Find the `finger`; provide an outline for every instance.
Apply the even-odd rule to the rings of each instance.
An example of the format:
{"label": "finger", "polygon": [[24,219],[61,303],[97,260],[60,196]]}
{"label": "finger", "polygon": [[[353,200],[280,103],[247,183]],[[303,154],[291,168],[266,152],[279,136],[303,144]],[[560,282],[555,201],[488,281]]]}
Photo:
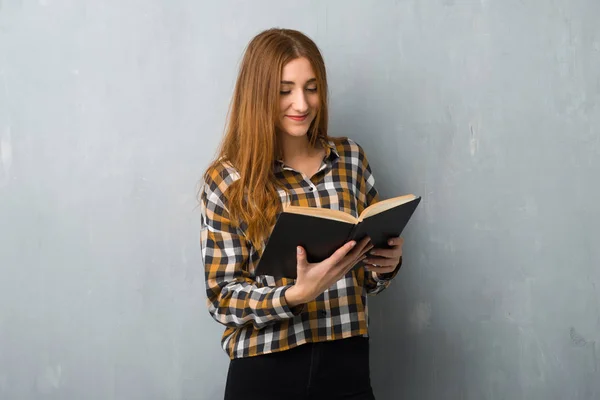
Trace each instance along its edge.
{"label": "finger", "polygon": [[302,246],[297,246],[297,265],[299,266],[303,266],[303,267],[308,265],[307,259],[306,252]]}
{"label": "finger", "polygon": [[367,271],[371,271],[379,273],[379,274],[390,273],[395,271],[396,267],[376,267],[368,265],[366,265],[365,268]]}
{"label": "finger", "polygon": [[[338,272],[341,271],[343,275],[354,266],[361,261],[363,261],[367,256],[366,254],[372,246],[370,243],[370,239],[364,238],[356,245],[356,249],[346,255],[343,260],[342,259],[338,265]],[[362,243],[367,243],[366,247],[359,253],[357,253],[358,248]]]}
{"label": "finger", "polygon": [[365,250],[370,246],[370,239],[369,237],[365,237],[360,241],[356,244],[355,248],[347,255],[347,258],[356,259],[366,253],[369,250]]}
{"label": "finger", "polygon": [[344,258],[338,261],[337,262],[336,274],[339,276],[343,276],[355,265],[366,257],[365,253],[368,252],[368,249],[372,248],[370,237],[366,236],[360,242],[356,243],[355,248],[350,252],[345,255]]}
{"label": "finger", "polygon": [[343,275],[349,269],[350,269],[359,262],[364,260],[367,256],[365,254],[361,254],[355,255],[354,252],[348,254],[338,263],[337,268],[338,273],[343,272]]}
{"label": "finger", "polygon": [[350,258],[352,255],[352,259],[355,260],[362,257],[368,257],[368,255],[369,251],[374,247],[371,245],[369,245],[360,252],[361,253],[356,254],[352,253],[347,256],[347,258]]}
{"label": "finger", "polygon": [[399,259],[398,258],[394,258],[372,257],[370,256],[364,260],[365,263],[379,267],[382,267],[395,266],[399,263]]}
{"label": "finger", "polygon": [[348,265],[344,267],[340,276],[340,278],[344,276],[349,272],[358,264],[362,261],[364,260],[365,256],[361,256],[361,257],[356,260],[355,260],[352,262],[348,263]]}
{"label": "finger", "polygon": [[366,262],[369,260],[365,260],[365,269],[381,273],[391,272],[393,271],[398,267],[399,263],[400,262],[396,263],[395,260],[392,262],[388,262],[388,265],[384,265],[373,263],[374,264],[368,263]]}
{"label": "finger", "polygon": [[351,241],[345,244],[333,253],[327,260],[334,265],[335,265],[341,262],[344,258],[356,245],[356,241]]}
{"label": "finger", "polygon": [[371,242],[370,237],[366,236],[360,241],[356,247],[357,250],[360,250],[359,254],[360,253],[364,252],[367,247],[372,246]]}
{"label": "finger", "polygon": [[397,247],[393,249],[375,249],[370,251],[369,255],[374,256],[376,256],[386,258],[399,258],[402,254],[402,249],[399,247]]}
{"label": "finger", "polygon": [[367,246],[364,248],[360,254],[361,256],[366,254],[374,248],[374,246],[370,241]]}
{"label": "finger", "polygon": [[391,246],[402,246],[404,242],[404,239],[401,237],[393,237],[395,238],[390,238],[387,243]]}

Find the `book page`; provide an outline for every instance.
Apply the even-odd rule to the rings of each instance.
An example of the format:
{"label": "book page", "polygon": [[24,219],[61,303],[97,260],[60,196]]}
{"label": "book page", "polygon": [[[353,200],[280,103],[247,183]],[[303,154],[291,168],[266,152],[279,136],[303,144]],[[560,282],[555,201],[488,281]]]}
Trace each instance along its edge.
{"label": "book page", "polygon": [[370,216],[376,215],[383,212],[400,205],[407,203],[416,199],[416,196],[412,194],[396,197],[380,201],[368,207],[360,214],[359,222]]}
{"label": "book page", "polygon": [[342,211],[324,208],[314,207],[292,206],[284,206],[283,211],[288,213],[299,214],[304,215],[333,220],[352,224],[356,224],[358,221],[358,219],[349,214]]}

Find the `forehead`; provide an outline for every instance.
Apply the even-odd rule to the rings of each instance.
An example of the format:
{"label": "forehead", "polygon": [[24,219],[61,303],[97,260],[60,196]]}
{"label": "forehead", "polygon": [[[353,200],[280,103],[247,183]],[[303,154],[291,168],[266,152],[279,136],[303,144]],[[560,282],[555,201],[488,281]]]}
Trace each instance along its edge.
{"label": "forehead", "polygon": [[309,60],[303,57],[297,58],[289,62],[283,67],[281,80],[286,81],[291,81],[297,83],[303,83],[311,79],[315,79],[315,74],[311,64]]}

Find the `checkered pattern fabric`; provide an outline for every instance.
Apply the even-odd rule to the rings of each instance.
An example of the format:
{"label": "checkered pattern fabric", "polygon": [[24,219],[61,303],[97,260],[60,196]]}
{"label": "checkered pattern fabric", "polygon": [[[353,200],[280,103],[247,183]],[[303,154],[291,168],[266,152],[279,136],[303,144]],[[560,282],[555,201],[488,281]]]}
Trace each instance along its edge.
{"label": "checkered pattern fabric", "polygon": [[[227,188],[240,176],[229,163],[223,162],[211,170],[209,179],[204,183],[201,193],[202,226],[201,240],[208,308],[212,317],[226,327],[222,339],[222,347],[231,359],[281,351],[309,342],[332,340],[367,334],[368,316],[367,295],[379,293],[387,287],[397,271],[381,279],[373,272],[366,271],[363,266],[354,269],[314,300],[300,307],[290,308],[285,301],[285,291],[295,283],[292,279],[255,275],[254,271],[265,245],[256,246],[246,239],[243,222],[237,227],[232,224],[227,211]],[[289,190],[279,189],[280,201],[288,204],[337,209],[357,216],[369,205],[379,200],[371,168],[362,147],[350,138],[322,141],[327,153],[318,172],[311,178],[287,166],[280,160],[276,162],[274,171],[278,182]]]}

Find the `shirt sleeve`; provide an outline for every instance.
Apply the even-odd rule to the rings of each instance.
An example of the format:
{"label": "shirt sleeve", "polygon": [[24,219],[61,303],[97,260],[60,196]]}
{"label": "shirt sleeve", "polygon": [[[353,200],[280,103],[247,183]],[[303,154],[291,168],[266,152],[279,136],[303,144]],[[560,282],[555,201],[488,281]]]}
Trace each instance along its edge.
{"label": "shirt sleeve", "polygon": [[[358,148],[359,162],[359,172],[358,176],[359,186],[359,198],[360,208],[359,213],[370,205],[380,201],[379,194],[375,186],[375,179],[367,157],[362,147],[358,144],[356,144]],[[369,271],[365,270],[365,285],[368,294],[373,295],[379,294],[389,286],[392,279],[397,275],[402,263],[402,258],[394,271],[390,273],[380,275],[373,271]]]}
{"label": "shirt sleeve", "polygon": [[251,276],[247,269],[251,245],[238,227],[233,225],[230,219],[226,204],[225,190],[232,178],[222,171],[215,170],[210,172],[210,179],[206,180],[200,193],[201,220],[201,241],[202,255],[205,271],[205,284],[209,314],[218,322],[229,327],[240,327],[253,324],[257,330],[279,321],[291,318],[299,313],[298,308],[290,309],[285,299],[285,293],[291,286],[272,287],[259,285]]}

